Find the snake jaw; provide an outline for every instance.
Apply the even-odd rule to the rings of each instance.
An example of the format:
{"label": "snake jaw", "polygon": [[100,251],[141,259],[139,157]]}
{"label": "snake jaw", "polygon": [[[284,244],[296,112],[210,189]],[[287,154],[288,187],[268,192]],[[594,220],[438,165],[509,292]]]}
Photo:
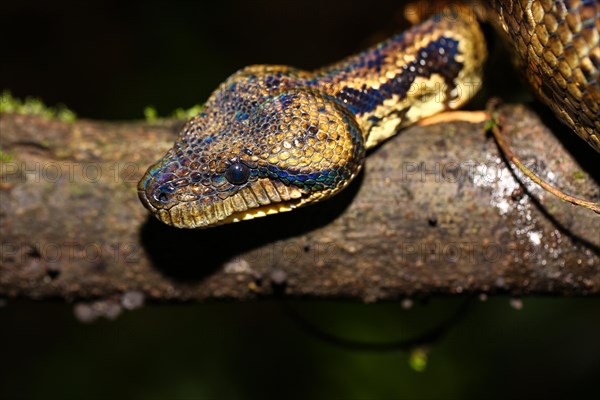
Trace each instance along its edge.
{"label": "snake jaw", "polygon": [[[221,201],[206,201],[198,200],[187,202],[180,202],[167,209],[154,209],[153,214],[164,223],[178,228],[195,229],[207,228],[230,223],[245,221],[290,211],[308,204],[312,204],[329,197],[341,190],[353,179],[354,175],[338,187],[322,191],[310,192],[286,186],[277,181],[271,181],[267,179],[260,181]],[[258,200],[257,193],[269,191],[270,195],[263,201],[265,205],[247,200],[253,197]],[[146,194],[140,194],[142,202],[147,201]]]}
{"label": "snake jaw", "polygon": [[138,195],[143,204],[160,220],[166,224],[181,228],[205,228],[233,222],[237,222],[288,211],[303,205],[311,195],[309,191],[299,188],[285,185],[279,181],[266,178],[257,180],[249,183],[232,194],[217,193],[213,196],[199,196],[192,192],[197,191],[198,186],[192,186],[174,191],[170,197],[162,202],[157,199],[155,195],[163,190],[153,179],[151,167],[145,178],[140,181]]}

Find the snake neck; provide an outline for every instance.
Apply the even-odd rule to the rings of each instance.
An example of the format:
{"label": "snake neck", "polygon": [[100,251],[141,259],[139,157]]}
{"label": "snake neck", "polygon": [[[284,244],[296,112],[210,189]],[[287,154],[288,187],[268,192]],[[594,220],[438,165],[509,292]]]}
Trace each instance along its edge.
{"label": "snake neck", "polygon": [[435,17],[360,53],[327,67],[317,70],[311,83],[322,91],[334,97],[354,114],[363,133],[366,147],[370,148],[392,136],[401,128],[410,125],[423,118],[444,110],[458,108],[472,97],[481,85],[482,67],[486,57],[486,50],[483,35],[476,20],[472,21]]}

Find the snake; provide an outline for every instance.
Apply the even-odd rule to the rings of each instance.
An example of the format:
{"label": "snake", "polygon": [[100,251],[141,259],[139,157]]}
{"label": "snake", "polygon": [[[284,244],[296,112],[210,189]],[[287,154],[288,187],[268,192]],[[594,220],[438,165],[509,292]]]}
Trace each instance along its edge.
{"label": "snake", "polygon": [[[405,31],[359,53],[317,70],[307,71],[284,65],[254,65],[243,68],[228,78],[209,96],[200,113],[186,122],[172,148],[159,160],[148,168],[137,187],[140,201],[161,222],[179,228],[206,228],[280,213],[325,200],[340,192],[358,175],[365,161],[366,151],[378,145],[404,128],[436,113],[459,108],[470,100],[481,86],[487,46],[477,18],[453,18],[446,15],[433,15]],[[599,59],[600,6],[593,0],[490,0],[490,19],[511,45],[534,91],[566,125],[600,152],[600,95],[598,75]]]}

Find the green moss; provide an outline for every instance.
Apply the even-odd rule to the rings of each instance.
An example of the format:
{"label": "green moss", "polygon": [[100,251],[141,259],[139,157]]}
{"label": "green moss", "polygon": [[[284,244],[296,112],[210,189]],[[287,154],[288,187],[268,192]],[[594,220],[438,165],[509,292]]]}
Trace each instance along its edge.
{"label": "green moss", "polygon": [[417,348],[410,352],[409,360],[409,364],[412,369],[417,372],[422,372],[426,370],[427,364],[427,352],[421,348]]}
{"label": "green moss", "polygon": [[76,121],[76,114],[63,105],[59,105],[55,107],[49,107],[43,104],[41,100],[36,98],[28,97],[23,100],[18,99],[12,96],[10,92],[5,90],[0,95],[0,113],[14,113],[28,115],[35,115],[70,123]]}
{"label": "green moss", "polygon": [[152,106],[148,106],[144,108],[143,112],[145,118],[147,122],[156,122],[162,119],[167,118],[185,119],[189,119],[198,114],[202,111],[203,107],[202,105],[195,105],[188,109],[179,108],[172,112],[170,116],[166,117],[160,117],[156,108]]}
{"label": "green moss", "polygon": [[498,121],[492,118],[487,120],[486,120],[484,125],[483,126],[483,130],[487,132],[487,131],[491,131],[493,129],[498,126]]}
{"label": "green moss", "polygon": [[202,111],[203,107],[202,105],[195,105],[188,109],[179,108],[174,111],[172,115],[176,118],[179,119],[187,119],[191,118],[196,115],[197,115]]}
{"label": "green moss", "polygon": [[5,152],[0,149],[0,162],[10,162],[14,159],[13,155],[10,154]]}
{"label": "green moss", "polygon": [[158,114],[157,109],[152,106],[148,106],[143,109],[144,116],[147,122],[155,122],[159,119]]}
{"label": "green moss", "polygon": [[580,171],[576,171],[573,175],[573,178],[576,180],[581,180],[585,179],[585,176],[583,172],[579,170]]}

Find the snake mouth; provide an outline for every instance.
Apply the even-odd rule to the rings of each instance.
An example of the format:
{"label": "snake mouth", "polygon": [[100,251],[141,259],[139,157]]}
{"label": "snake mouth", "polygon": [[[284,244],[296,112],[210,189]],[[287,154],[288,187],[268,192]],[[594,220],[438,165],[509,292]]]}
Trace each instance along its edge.
{"label": "snake mouth", "polygon": [[157,210],[155,216],[164,223],[179,228],[198,229],[211,227],[236,222],[244,221],[265,216],[293,210],[303,204],[301,199],[297,200],[287,201],[246,210],[240,211],[233,211],[230,215],[226,215],[230,212],[223,207],[224,203],[206,204],[197,204],[197,202],[185,203],[178,204],[166,210]]}
{"label": "snake mouth", "polygon": [[194,196],[183,187],[181,192],[175,192],[163,202],[159,202],[151,197],[155,191],[151,184],[149,188],[142,183],[138,189],[138,195],[142,203],[156,218],[169,225],[180,228],[204,228],[261,217],[292,210],[304,204],[312,198],[314,194],[293,186],[288,186],[276,180],[264,179],[259,179],[232,193],[221,193],[210,196]]}

